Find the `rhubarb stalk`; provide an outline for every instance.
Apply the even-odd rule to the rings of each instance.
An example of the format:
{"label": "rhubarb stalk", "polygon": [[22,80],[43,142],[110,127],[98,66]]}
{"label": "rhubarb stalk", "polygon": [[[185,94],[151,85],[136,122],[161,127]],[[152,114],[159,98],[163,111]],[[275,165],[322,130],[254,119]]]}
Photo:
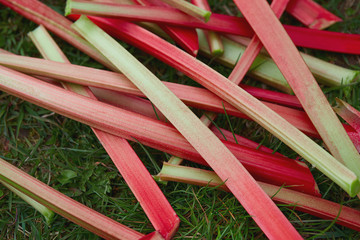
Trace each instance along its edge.
{"label": "rhubarb stalk", "polygon": [[[235,2],[246,18],[281,71],[296,95],[325,143],[330,151],[336,159],[345,164],[360,178],[360,156],[328,102],[325,96],[294,45],[279,21],[274,15],[266,1],[262,0],[256,0],[250,3],[243,0],[235,0]],[[271,24],[271,28],[267,28],[267,24]]]}
{"label": "rhubarb stalk", "polygon": [[42,204],[36,201],[27,195],[13,187],[13,186],[9,184],[5,181],[0,179],[0,183],[10,190],[26,202],[43,215],[44,219],[45,217],[46,224],[50,226],[50,225],[53,221],[54,217],[54,212]]}
{"label": "rhubarb stalk", "polygon": [[[128,142],[122,138],[115,136],[94,128],[92,129],[122,175],[152,223],[155,229],[161,233],[166,239],[170,239],[177,230],[179,223],[179,219],[176,214],[159,188],[153,180],[151,176]],[[67,63],[70,63],[55,42],[44,28],[41,26],[29,34],[30,37],[45,58],[50,60]],[[96,99],[89,89],[79,85],[66,83],[62,83],[64,88],[85,96]]]}
{"label": "rhubarb stalk", "polygon": [[208,10],[197,6],[190,3],[185,0],[160,0],[168,4],[173,7],[178,9],[192,16],[202,20],[205,22],[209,21],[211,15],[211,11]]}
{"label": "rhubarb stalk", "polygon": [[318,29],[324,29],[334,24],[334,23],[342,21],[341,18],[338,17],[325,9],[320,5],[312,0],[291,0],[286,9],[287,13],[288,12],[309,28]]}
{"label": "rhubarb stalk", "polygon": [[[218,33],[211,31],[205,31],[207,30],[203,31],[207,39],[208,44],[212,55],[215,56],[223,55],[224,49],[220,35]],[[211,11],[210,7],[207,0],[192,0],[191,2],[195,5],[199,7],[208,11]]]}

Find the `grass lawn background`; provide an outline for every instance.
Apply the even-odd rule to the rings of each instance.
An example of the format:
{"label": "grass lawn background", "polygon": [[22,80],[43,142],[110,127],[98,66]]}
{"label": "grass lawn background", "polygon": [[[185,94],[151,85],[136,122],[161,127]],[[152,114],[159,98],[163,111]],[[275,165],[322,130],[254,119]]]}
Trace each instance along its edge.
{"label": "grass lawn background", "polygon": [[[0,91],[0,157],[6,160],[47,184],[86,205],[142,233],[148,233],[154,231],[140,206],[113,164],[111,160],[89,127],[4,93]],[[181,220],[180,228],[174,239],[266,239],[264,235],[234,197],[230,194],[214,189],[177,183],[169,183],[160,187]],[[42,216],[30,206],[4,187],[0,185],[0,239],[99,239],[95,235],[57,215],[52,225],[47,227]],[[27,36],[28,32],[35,29],[37,25],[0,5],[0,47],[17,54],[41,57]],[[360,234],[355,231],[292,209],[279,205],[281,209],[303,237],[322,239],[360,239]],[[331,0],[317,2],[345,20],[329,28],[329,30],[360,34],[360,0]],[[273,136],[253,122],[230,117],[232,125],[236,133],[249,138],[288,156],[293,158],[297,155]],[[193,84],[192,80],[151,56],[127,44],[122,44],[162,80]],[[324,198],[356,208],[360,208],[360,200],[350,197],[315,169],[311,169]],[[152,174],[157,174],[156,169],[171,156],[145,146],[146,151],[137,143],[131,143],[138,155]],[[334,98],[340,97],[359,109],[360,85],[356,84],[349,87],[323,88],[331,104],[335,105]],[[354,69],[360,69],[360,56],[349,55],[302,49],[306,52],[330,62]],[[55,36],[56,40],[72,63],[99,68],[103,67]],[[237,15],[238,12],[232,1],[209,1],[215,12]],[[199,58],[227,77],[232,70],[217,64],[213,60],[201,57]],[[52,1],[43,1],[62,14],[65,1]],[[230,129],[224,114],[216,118],[216,123],[223,128]],[[281,21],[293,24],[300,24],[285,13]],[[244,83],[264,87],[264,85],[247,77]],[[193,109],[200,116],[203,112]],[[187,162],[191,166],[198,166]]]}

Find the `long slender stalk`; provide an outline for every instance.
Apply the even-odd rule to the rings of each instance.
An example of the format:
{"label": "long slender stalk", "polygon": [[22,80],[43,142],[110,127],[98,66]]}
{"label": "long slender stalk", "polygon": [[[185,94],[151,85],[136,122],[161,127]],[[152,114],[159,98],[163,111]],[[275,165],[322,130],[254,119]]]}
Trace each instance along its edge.
{"label": "long slender stalk", "polygon": [[[291,186],[287,187],[281,187],[259,182],[258,183],[270,197],[275,201],[280,203],[289,204],[289,208],[305,212],[324,219],[329,219],[331,220],[336,219],[336,223],[348,227],[357,231],[360,231],[360,214],[359,210],[354,209],[317,197],[305,194],[292,190]],[[161,181],[174,181],[203,186],[218,187],[226,191],[229,191],[221,180],[214,172],[206,170],[169,164],[165,162],[162,169],[158,176]]]}
{"label": "long slender stalk", "polygon": [[[235,0],[236,4],[254,29],[258,36],[281,71],[301,103],[329,150],[337,160],[347,165],[360,178],[360,156],[327,100],[325,96],[294,45],[279,21],[274,15],[266,1],[262,0],[256,0],[251,3],[241,0]],[[271,24],[272,28],[267,28],[265,24]],[[260,13],[261,19],[258,18]]]}
{"label": "long slender stalk", "polygon": [[[244,18],[236,17],[213,13],[209,21],[205,23],[193,17],[170,8],[146,6],[136,6],[117,4],[99,4],[88,2],[87,5],[83,4],[80,9],[71,8],[70,3],[65,14],[85,14],[94,16],[111,17],[116,17],[133,21],[146,21],[167,24],[192,28],[198,28],[231,34],[240,35],[247,37],[251,37],[255,34]],[[336,52],[355,54],[360,54],[360,34],[349,34],[292,26],[288,25],[284,25],[284,27],[294,43],[298,46]]]}
{"label": "long slender stalk", "polygon": [[288,12],[304,24],[310,28],[317,29],[324,29],[334,24],[334,23],[342,21],[342,19],[328,11],[320,5],[312,0],[291,0],[287,7],[286,11]]}
{"label": "long slender stalk", "polygon": [[[208,44],[212,55],[215,56],[223,55],[224,49],[220,35],[218,33],[211,31],[205,31],[207,30],[203,31],[207,39]],[[199,7],[208,11],[212,11],[211,10],[207,0],[192,0],[191,2],[195,5]]]}
{"label": "long slender stalk", "polygon": [[[102,144],[114,163],[134,194],[156,230],[160,232],[166,239],[170,239],[177,230],[180,220],[159,188],[153,180],[151,176],[128,142],[122,138],[115,136],[94,128],[92,129]],[[47,59],[60,62],[70,63],[66,57],[45,29],[41,26],[29,34],[30,37],[43,56]],[[94,94],[87,88],[76,84],[62,83],[64,88],[82,95],[96,100]]]}
{"label": "long slender stalk", "polygon": [[178,9],[188,14],[204,21],[205,22],[209,21],[211,15],[211,11],[208,10],[197,6],[190,3],[186,1],[180,0],[160,0],[168,4],[173,7]]}
{"label": "long slender stalk", "polygon": [[4,184],[3,185],[14,193],[30,205],[35,209],[42,214],[45,219],[47,225],[51,225],[52,221],[53,223],[54,214],[55,216],[54,212],[42,204],[36,201],[27,195],[20,191],[15,188],[9,184],[7,182],[0,179],[0,184]]}
{"label": "long slender stalk", "polygon": [[[260,40],[256,35],[254,35],[251,40],[249,44],[242,55],[234,68],[229,78],[231,77],[233,82],[238,85],[243,79],[245,75],[251,67],[257,56],[260,52],[263,47],[263,45]],[[277,18],[280,18],[284,11],[289,1],[290,0],[273,0],[271,7],[272,11],[273,11]]]}
{"label": "long slender stalk", "polygon": [[[189,142],[204,158],[226,184],[230,190],[255,221],[268,237],[276,239],[301,239],[300,235],[281,212],[265,194],[256,183],[252,177],[243,166],[237,161],[235,157],[205,125],[167,88],[148,70],[112,38],[94,24],[87,18],[83,16],[73,24],[74,28],[100,51],[132,81],[159,109],[167,118]],[[268,219],[271,215],[272,220]]]}
{"label": "long slender stalk", "polygon": [[127,239],[131,240],[141,238],[143,235],[87,207],[59,192],[50,187],[3,160],[4,159],[0,159],[0,179],[38,202],[44,205],[62,216],[105,239]]}
{"label": "long slender stalk", "polygon": [[[79,66],[53,62],[40,59],[14,55],[11,56],[0,54],[0,64],[29,74],[39,75],[64,81],[69,81],[75,83],[84,85],[110,89],[133,95],[144,97],[145,95],[123,75],[122,74]],[[189,106],[198,108],[213,112],[224,113],[224,107],[229,115],[245,118],[249,118],[243,113],[231,105],[215,95],[208,90],[195,87],[187,86],[174,83],[163,82],[172,92]],[[297,128],[310,136],[319,138],[319,134],[308,117],[305,112],[271,103],[263,102],[263,103],[285,119]],[[346,125],[343,125],[350,134],[353,130]]]}

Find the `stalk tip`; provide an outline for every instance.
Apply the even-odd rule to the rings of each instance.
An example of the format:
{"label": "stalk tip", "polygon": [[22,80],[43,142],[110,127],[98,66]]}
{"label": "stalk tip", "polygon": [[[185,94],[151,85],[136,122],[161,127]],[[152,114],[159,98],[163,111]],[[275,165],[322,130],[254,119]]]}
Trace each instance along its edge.
{"label": "stalk tip", "polygon": [[65,10],[65,14],[64,12],[65,16],[67,16],[71,14],[72,5],[72,1],[71,0],[67,0],[66,3]]}

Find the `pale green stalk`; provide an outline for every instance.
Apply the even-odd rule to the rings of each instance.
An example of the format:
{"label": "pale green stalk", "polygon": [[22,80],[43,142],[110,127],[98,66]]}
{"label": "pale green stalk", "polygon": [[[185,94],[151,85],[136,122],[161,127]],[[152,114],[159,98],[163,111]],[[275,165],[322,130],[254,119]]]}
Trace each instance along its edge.
{"label": "pale green stalk", "polygon": [[34,208],[41,213],[44,217],[47,224],[48,225],[49,225],[53,222],[54,214],[55,216],[54,212],[45,206],[34,200],[30,197],[13,187],[4,181],[0,179],[0,183],[2,184],[18,196]]}
{"label": "pale green stalk", "polygon": [[[344,68],[301,52],[301,55],[312,73],[313,73],[319,83],[329,86],[335,86],[346,85],[359,80],[359,71]],[[260,80],[269,85],[288,93],[292,93],[292,91],[282,74],[272,59],[262,54],[259,54],[249,71],[248,75]],[[234,66],[245,50],[245,46],[227,38],[223,36],[224,54],[215,59],[217,61],[229,67],[234,67]],[[211,53],[208,46],[207,47],[206,37],[198,31],[199,43],[200,51],[207,56],[211,56]]]}
{"label": "pale green stalk", "polygon": [[259,187],[251,176],[214,134],[167,88],[162,84],[160,80],[139,62],[119,44],[94,24],[87,18],[82,16],[73,26],[76,30],[98,49],[105,56],[138,87],[167,118],[177,129],[202,156],[224,181],[235,196],[249,213],[260,227],[268,236],[280,239],[300,239],[300,236],[281,212]]}
{"label": "pale green stalk", "polygon": [[209,21],[211,14],[211,12],[204,9],[196,6],[185,0],[161,0],[171,6],[180,10],[190,15],[202,20],[206,22]]}

